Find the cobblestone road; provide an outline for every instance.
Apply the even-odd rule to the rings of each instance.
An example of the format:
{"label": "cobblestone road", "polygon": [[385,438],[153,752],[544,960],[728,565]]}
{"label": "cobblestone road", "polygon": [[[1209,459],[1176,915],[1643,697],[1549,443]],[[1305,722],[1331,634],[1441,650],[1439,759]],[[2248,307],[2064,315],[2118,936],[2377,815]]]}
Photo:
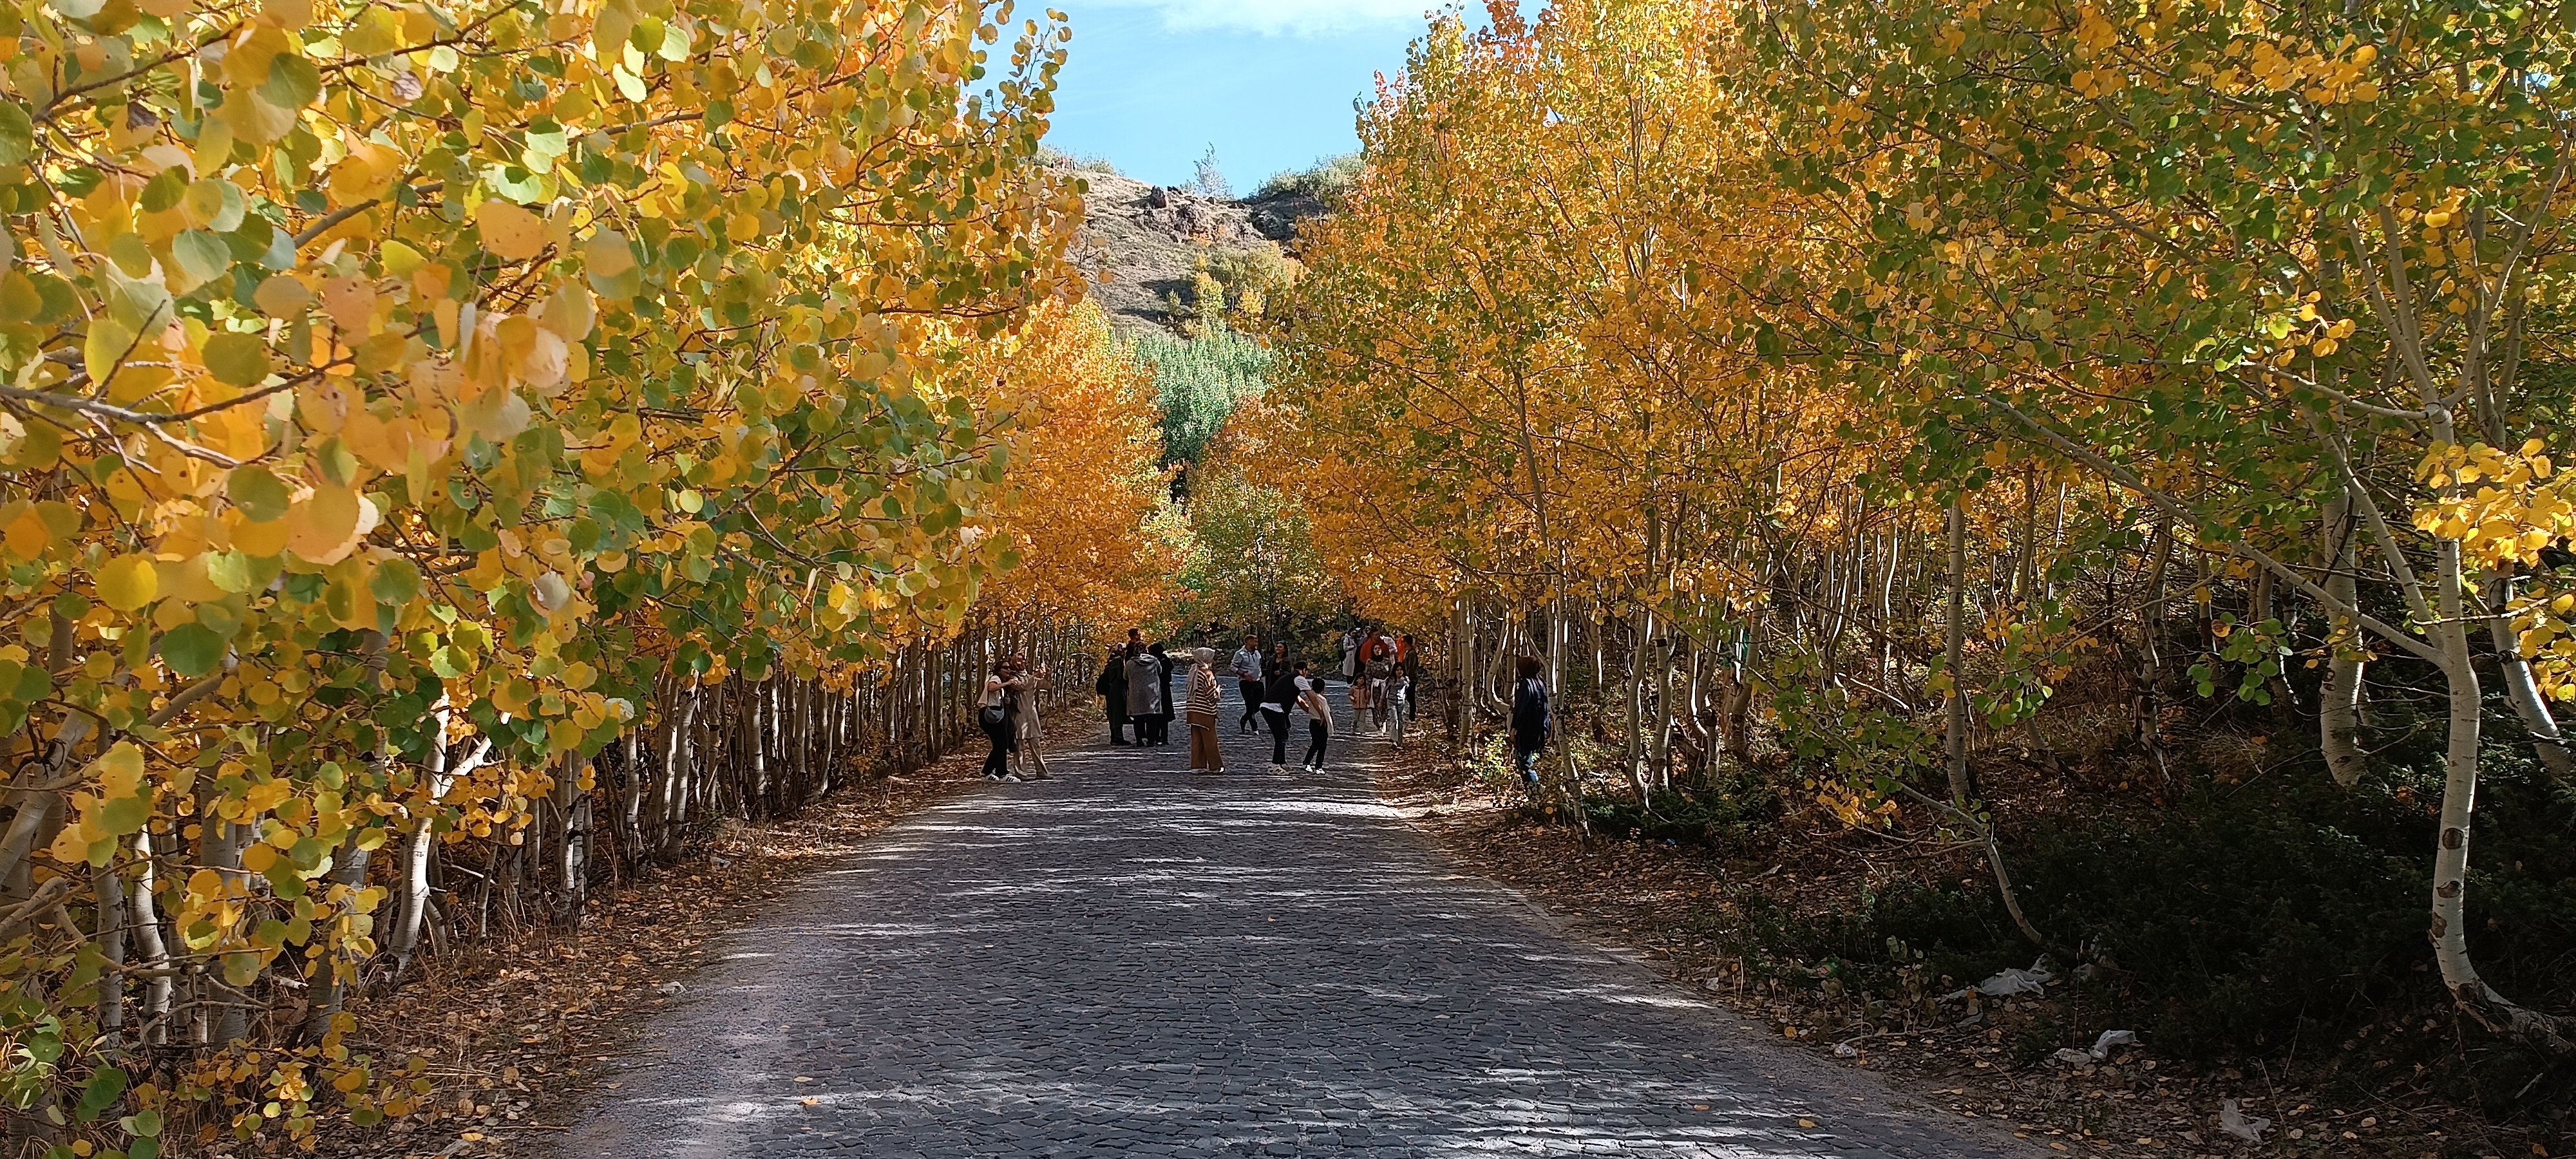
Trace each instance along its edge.
{"label": "cobblestone road", "polygon": [[563,1138],[564,1158],[694,1156],[1350,1155],[2021,1156],[2023,1145],[2000,1133],[1909,1110],[1872,1079],[1806,1059],[1625,961],[1564,936],[1513,894],[1453,871],[1396,813],[1375,803],[1363,763],[1385,746],[1370,739],[1342,749],[1324,778],[1266,775],[1267,743],[1234,736],[1230,701],[1224,732],[1231,766],[1220,778],[1186,773],[1186,743],[1140,751],[1092,742],[1053,759],[1054,781],[980,788],[888,832],[870,855],[815,879],[772,916],[735,937],[732,950],[655,1029],[614,1097]]}

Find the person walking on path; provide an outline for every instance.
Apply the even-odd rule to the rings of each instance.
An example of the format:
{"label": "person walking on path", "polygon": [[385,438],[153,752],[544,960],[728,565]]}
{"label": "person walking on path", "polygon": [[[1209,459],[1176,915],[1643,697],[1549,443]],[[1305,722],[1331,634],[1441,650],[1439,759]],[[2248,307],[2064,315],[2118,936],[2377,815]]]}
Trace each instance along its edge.
{"label": "person walking on path", "polygon": [[1015,744],[1014,695],[1022,686],[1010,661],[1005,660],[987,677],[978,705],[978,724],[993,746],[982,766],[982,776],[992,781],[1017,780],[1009,772],[1008,757]]}
{"label": "person walking on path", "polygon": [[1154,743],[1158,746],[1170,745],[1171,725],[1177,710],[1172,687],[1178,665],[1175,659],[1167,652],[1165,643],[1159,641],[1149,647],[1148,652],[1157,666],[1158,695],[1157,710],[1154,721]]}
{"label": "person walking on path", "polygon": [[1327,743],[1332,728],[1329,702],[1323,694],[1321,678],[1308,675],[1307,665],[1300,663],[1294,682],[1298,706],[1307,714],[1309,742],[1302,764],[1308,773],[1319,773],[1323,768]]}
{"label": "person walking on path", "polygon": [[1021,674],[1020,687],[1010,693],[1008,701],[1013,719],[1013,748],[1019,776],[1025,781],[1043,780],[1049,777],[1043,753],[1043,730],[1040,707],[1043,694],[1050,686],[1047,664],[1031,667],[1025,654],[1014,654],[1010,660],[1011,667]]}
{"label": "person walking on path", "polygon": [[1120,746],[1127,744],[1124,734],[1129,721],[1128,688],[1124,649],[1113,647],[1107,654],[1095,684],[1095,691],[1102,698],[1109,732],[1109,745]]}
{"label": "person walking on path", "polygon": [[1136,746],[1152,745],[1153,720],[1160,707],[1158,695],[1162,687],[1158,663],[1145,649],[1143,644],[1131,639],[1126,646],[1123,662],[1126,692],[1126,710],[1136,729]]}
{"label": "person walking on path", "polygon": [[1188,675],[1187,694],[1187,718],[1190,740],[1190,767],[1193,771],[1215,773],[1223,770],[1223,757],[1217,734],[1218,715],[1221,701],[1221,694],[1213,666],[1216,654],[1212,648],[1200,647],[1193,651],[1193,664]]}
{"label": "person walking on path", "polygon": [[1355,682],[1358,672],[1363,635],[1357,626],[1346,630],[1341,639],[1340,673],[1346,682]]}
{"label": "person walking on path", "polygon": [[1542,662],[1534,656],[1524,655],[1517,660],[1517,680],[1513,696],[1511,725],[1515,764],[1530,798],[1534,801],[1539,797],[1539,780],[1535,758],[1550,738],[1552,727],[1548,689],[1541,678]]}
{"label": "person walking on path", "polygon": [[1263,674],[1263,657],[1256,634],[1247,633],[1240,648],[1232,656],[1229,669],[1238,680],[1244,706],[1243,715],[1238,728],[1238,734],[1257,732],[1260,726],[1257,713],[1264,700],[1262,693]]}
{"label": "person walking on path", "polygon": [[1391,694],[1395,671],[1392,642],[1382,636],[1369,641],[1363,678],[1367,686],[1367,702],[1372,709],[1376,735],[1385,736],[1389,729]]}
{"label": "person walking on path", "polygon": [[1286,746],[1290,722],[1289,717],[1296,696],[1288,666],[1282,664],[1266,670],[1263,686],[1264,694],[1260,708],[1262,717],[1271,734],[1272,742],[1269,771],[1274,774],[1285,774]]}

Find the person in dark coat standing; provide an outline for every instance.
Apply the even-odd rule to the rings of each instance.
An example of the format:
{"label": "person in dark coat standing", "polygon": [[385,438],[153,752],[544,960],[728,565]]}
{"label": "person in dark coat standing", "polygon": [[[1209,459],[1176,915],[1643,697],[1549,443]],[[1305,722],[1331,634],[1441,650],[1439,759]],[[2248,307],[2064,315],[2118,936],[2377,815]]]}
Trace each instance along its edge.
{"label": "person in dark coat standing", "polygon": [[1125,746],[1124,732],[1129,721],[1127,706],[1127,680],[1122,649],[1113,649],[1108,654],[1095,684],[1095,690],[1104,702],[1104,713],[1109,729],[1109,744]]}
{"label": "person in dark coat standing", "polygon": [[1172,685],[1176,672],[1176,661],[1166,653],[1165,643],[1157,642],[1149,648],[1149,653],[1159,666],[1159,709],[1154,722],[1154,743],[1158,746],[1168,746],[1170,742],[1170,726],[1176,714]]}
{"label": "person in dark coat standing", "polygon": [[1523,655],[1517,662],[1517,681],[1513,695],[1511,725],[1515,765],[1530,796],[1535,800],[1540,791],[1535,758],[1550,738],[1552,727],[1548,689],[1541,678],[1542,664],[1538,657]]}

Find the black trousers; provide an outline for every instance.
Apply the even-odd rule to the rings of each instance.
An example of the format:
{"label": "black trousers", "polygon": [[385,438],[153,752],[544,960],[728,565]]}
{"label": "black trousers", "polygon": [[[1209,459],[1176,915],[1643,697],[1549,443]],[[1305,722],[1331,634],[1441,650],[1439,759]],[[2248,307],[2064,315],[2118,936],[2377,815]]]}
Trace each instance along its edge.
{"label": "black trousers", "polygon": [[1329,728],[1323,721],[1310,719],[1308,723],[1309,742],[1303,762],[1304,766],[1310,768],[1320,768],[1324,760]]}
{"label": "black trousers", "polygon": [[1008,773],[1007,757],[1016,747],[1015,722],[1012,714],[1003,708],[979,709],[979,724],[991,743],[992,748],[982,767],[983,775],[997,777]]}
{"label": "black trousers", "polygon": [[1289,714],[1283,706],[1263,705],[1260,711],[1269,728],[1273,740],[1270,764],[1275,765],[1284,765],[1287,739],[1289,728]]}
{"label": "black trousers", "polygon": [[1260,727],[1257,714],[1262,708],[1264,683],[1259,679],[1242,678],[1239,683],[1244,705],[1244,713],[1239,725],[1239,732],[1256,732]]}
{"label": "black trousers", "polygon": [[1103,694],[1104,713],[1109,729],[1109,743],[1113,745],[1123,745],[1127,743],[1124,737],[1124,731],[1129,719],[1122,707],[1125,697],[1122,692],[1115,694]]}

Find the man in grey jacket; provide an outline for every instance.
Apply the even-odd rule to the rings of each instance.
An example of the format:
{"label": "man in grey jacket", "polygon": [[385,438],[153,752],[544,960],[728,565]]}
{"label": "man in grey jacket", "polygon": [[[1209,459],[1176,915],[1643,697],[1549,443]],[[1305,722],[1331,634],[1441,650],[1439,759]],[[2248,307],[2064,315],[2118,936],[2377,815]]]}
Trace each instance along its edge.
{"label": "man in grey jacket", "polygon": [[1128,716],[1139,723],[1139,745],[1162,743],[1155,736],[1154,720],[1168,710],[1162,697],[1165,689],[1162,666],[1141,644],[1131,639],[1126,648]]}
{"label": "man in grey jacket", "polygon": [[1244,708],[1238,730],[1239,734],[1257,733],[1260,727],[1256,715],[1263,700],[1263,658],[1257,633],[1246,633],[1241,647],[1232,656],[1230,670],[1239,682]]}

